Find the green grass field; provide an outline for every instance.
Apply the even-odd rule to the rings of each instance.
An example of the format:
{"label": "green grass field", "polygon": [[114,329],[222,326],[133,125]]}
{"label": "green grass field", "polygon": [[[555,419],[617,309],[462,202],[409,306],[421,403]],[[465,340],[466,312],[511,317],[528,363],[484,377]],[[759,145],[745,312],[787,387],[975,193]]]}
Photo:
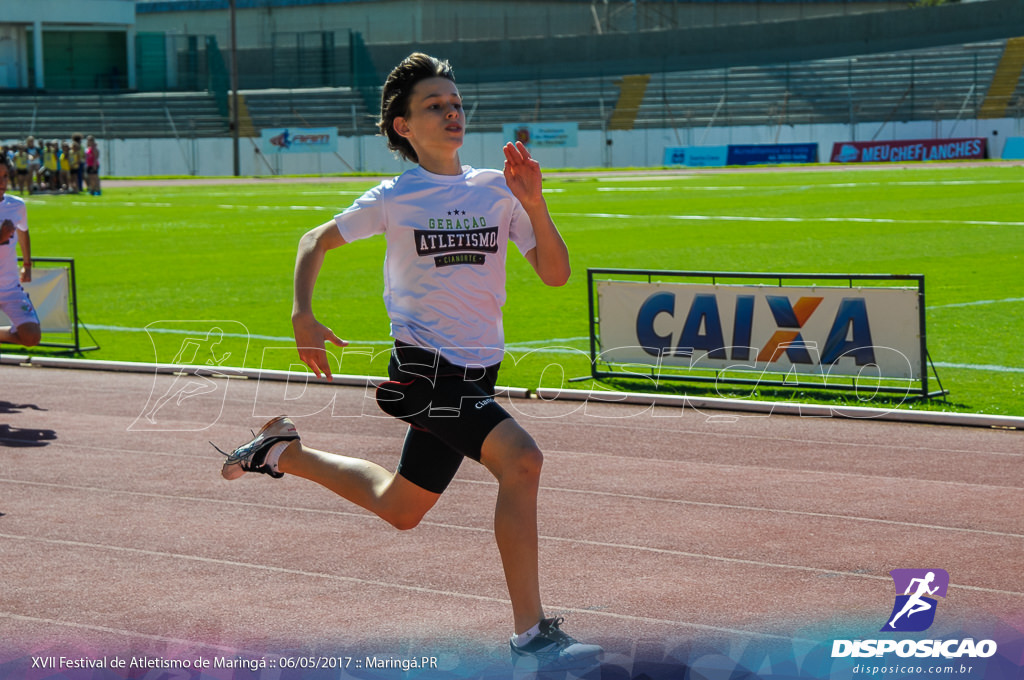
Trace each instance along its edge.
{"label": "green grass field", "polygon": [[[543,287],[523,258],[510,256],[505,328],[512,355],[503,368],[502,383],[530,388],[559,385],[564,377],[588,376],[587,267],[718,271],[925,274],[929,350],[948,398],[905,405],[909,407],[1024,416],[1024,167],[930,164],[908,169],[821,168],[676,174],[587,175],[549,172],[545,185],[549,206],[569,246],[575,274],[566,288]],[[291,275],[297,240],[304,231],[330,219],[376,180],[363,179],[132,187],[107,183],[102,196],[32,196],[28,202],[34,254],[38,257],[72,257],[76,260],[80,318],[100,347],[89,359],[204,363],[209,357],[178,356],[186,332],[202,339],[215,325],[227,334],[217,350],[227,365],[287,369],[298,361],[290,342]],[[335,349],[341,373],[385,375],[388,324],[381,300],[382,238],[352,244],[330,254],[317,288],[318,317],[353,344],[343,352]],[[767,389],[750,392],[750,398],[840,401],[850,398],[797,390]],[[672,389],[708,394],[707,387],[676,385]],[[543,351],[553,345],[578,351]]]}

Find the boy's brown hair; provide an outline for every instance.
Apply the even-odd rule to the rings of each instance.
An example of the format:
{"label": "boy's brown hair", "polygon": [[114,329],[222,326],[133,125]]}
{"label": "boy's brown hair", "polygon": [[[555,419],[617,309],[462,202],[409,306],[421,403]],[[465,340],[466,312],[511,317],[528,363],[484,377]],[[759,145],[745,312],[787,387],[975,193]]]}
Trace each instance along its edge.
{"label": "boy's brown hair", "polygon": [[439,77],[455,82],[453,70],[448,61],[443,61],[431,56],[418,52],[410,55],[392,70],[383,86],[380,118],[377,124],[381,134],[385,136],[388,148],[412,162],[418,162],[418,156],[408,140],[395,132],[393,126],[395,118],[408,116],[409,98],[415,85],[422,80]]}

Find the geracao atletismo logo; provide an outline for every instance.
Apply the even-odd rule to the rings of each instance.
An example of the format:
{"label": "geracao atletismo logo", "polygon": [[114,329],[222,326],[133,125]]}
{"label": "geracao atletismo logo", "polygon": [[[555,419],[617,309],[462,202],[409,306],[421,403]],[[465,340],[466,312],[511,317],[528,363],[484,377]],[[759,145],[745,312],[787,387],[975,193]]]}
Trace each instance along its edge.
{"label": "geracao atletismo logo", "polygon": [[942,569],[895,569],[890,571],[897,593],[893,609],[888,621],[880,631],[918,632],[927,630],[934,621],[938,602],[935,596],[946,598],[949,581],[949,573]]}
{"label": "geracao atletismo logo", "polygon": [[[896,592],[893,608],[880,632],[920,632],[929,629],[934,622],[938,604],[936,597],[946,598],[950,580],[949,573],[941,569],[895,569],[890,572]],[[898,657],[937,658],[989,658],[997,652],[997,643],[992,640],[976,641],[972,638],[958,639],[878,639],[834,640],[831,657],[881,657],[894,652]]]}

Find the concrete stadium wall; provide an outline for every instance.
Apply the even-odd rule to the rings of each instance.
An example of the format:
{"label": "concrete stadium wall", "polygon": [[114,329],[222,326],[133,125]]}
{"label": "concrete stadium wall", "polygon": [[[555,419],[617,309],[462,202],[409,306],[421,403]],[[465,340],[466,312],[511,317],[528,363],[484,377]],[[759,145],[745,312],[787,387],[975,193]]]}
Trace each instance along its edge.
{"label": "concrete stadium wall", "polygon": [[[879,123],[779,126],[747,126],[619,131],[579,131],[577,147],[536,149],[534,154],[544,168],[641,168],[662,166],[665,146],[718,146],[730,144],[818,143],[820,160],[828,162],[833,143],[851,141],[983,137],[988,140],[989,157],[999,158],[1006,138],[1024,135],[1024,119],[1007,118],[994,120],[924,121],[885,124]],[[229,138],[207,139],[107,139],[99,141],[103,160],[102,175],[115,177],[178,176],[231,176],[233,171],[233,140]],[[397,174],[412,166],[393,157],[379,136],[339,137],[337,154],[289,154],[267,155],[255,152],[258,140],[240,139],[240,168],[242,176],[303,175],[330,175],[358,171],[386,175]],[[469,133],[461,153],[461,162],[478,167],[502,167],[504,139],[500,133]]]}

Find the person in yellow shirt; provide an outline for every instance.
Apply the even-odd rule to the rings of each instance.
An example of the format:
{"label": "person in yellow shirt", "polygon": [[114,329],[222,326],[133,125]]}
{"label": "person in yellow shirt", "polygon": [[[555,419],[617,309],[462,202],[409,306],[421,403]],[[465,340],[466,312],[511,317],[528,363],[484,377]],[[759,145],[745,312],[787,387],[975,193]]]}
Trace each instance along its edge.
{"label": "person in yellow shirt", "polygon": [[73,169],[71,173],[71,188],[74,193],[80,193],[84,185],[85,163],[85,151],[82,145],[82,136],[79,132],[72,136],[71,147],[71,154],[69,160],[69,166]]}
{"label": "person in yellow shirt", "polygon": [[60,169],[60,183],[63,190],[74,192],[72,181],[73,175],[77,172],[77,168],[72,166],[74,160],[70,144],[66,141],[61,144]]}
{"label": "person in yellow shirt", "polygon": [[19,144],[14,155],[14,180],[15,190],[23,194],[28,194],[31,190],[30,157],[24,144]]}
{"label": "person in yellow shirt", "polygon": [[43,181],[43,188],[47,190],[59,190],[60,186],[59,172],[60,158],[60,149],[58,143],[51,141],[45,142],[43,153],[43,165],[42,169]]}

